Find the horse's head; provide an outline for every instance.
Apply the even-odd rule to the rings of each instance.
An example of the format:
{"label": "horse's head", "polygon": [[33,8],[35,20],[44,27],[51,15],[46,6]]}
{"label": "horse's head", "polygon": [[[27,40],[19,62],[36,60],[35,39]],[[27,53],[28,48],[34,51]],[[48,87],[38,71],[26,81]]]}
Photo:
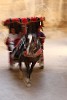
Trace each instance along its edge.
{"label": "horse's head", "polygon": [[38,50],[40,53],[39,53],[40,55],[42,50],[41,49],[41,45],[39,40],[36,36],[35,34],[29,34],[28,37],[29,40],[28,45],[26,50],[28,55],[31,56],[35,56],[33,55],[37,54]]}
{"label": "horse's head", "polygon": [[28,55],[30,55],[30,48],[32,41],[32,35],[30,33],[28,36],[28,41],[29,39],[28,43],[27,48],[26,50]]}

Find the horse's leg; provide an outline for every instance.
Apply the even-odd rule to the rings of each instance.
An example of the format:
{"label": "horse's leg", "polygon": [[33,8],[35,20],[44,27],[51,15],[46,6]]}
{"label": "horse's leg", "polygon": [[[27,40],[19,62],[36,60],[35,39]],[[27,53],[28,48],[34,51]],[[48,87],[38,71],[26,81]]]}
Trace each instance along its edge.
{"label": "horse's leg", "polygon": [[22,63],[23,62],[19,61],[19,77],[21,80],[23,75],[22,72]]}
{"label": "horse's leg", "polygon": [[26,68],[26,75],[25,82],[27,87],[30,87],[31,86],[30,77],[29,79],[29,74],[30,70],[29,72],[30,69],[29,62],[25,62]]}
{"label": "horse's leg", "polygon": [[26,70],[26,75],[28,79],[29,77],[29,71],[30,67],[29,66],[29,62],[25,62]]}
{"label": "horse's leg", "polygon": [[39,56],[34,60],[33,58],[34,62],[32,62],[29,72],[29,80],[31,75],[31,74],[33,70],[33,68],[38,60],[39,60]]}
{"label": "horse's leg", "polygon": [[19,69],[22,71],[21,65],[22,67],[22,64],[19,60]]}
{"label": "horse's leg", "polygon": [[29,71],[29,80],[31,75],[31,74],[33,70],[34,65],[35,67],[36,62],[32,62],[32,64]]}

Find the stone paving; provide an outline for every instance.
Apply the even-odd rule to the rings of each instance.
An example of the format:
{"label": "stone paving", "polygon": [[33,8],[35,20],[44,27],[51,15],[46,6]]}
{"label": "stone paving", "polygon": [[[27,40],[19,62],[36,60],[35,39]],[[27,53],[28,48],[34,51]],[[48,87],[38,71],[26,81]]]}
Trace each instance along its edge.
{"label": "stone paving", "polygon": [[19,77],[19,72],[18,67],[15,66],[14,70],[12,71],[9,70],[8,55],[8,54],[7,50],[3,47],[1,45],[0,50],[0,100],[67,100],[67,38],[62,38],[64,39],[51,39],[53,40],[49,39],[46,39],[45,45],[44,48],[44,56],[45,66],[44,70],[39,70],[38,67],[40,66],[36,65],[32,74],[31,80],[32,84],[32,86],[28,88],[28,86],[27,88],[24,82],[24,75],[23,77],[22,75],[23,79],[20,80]]}

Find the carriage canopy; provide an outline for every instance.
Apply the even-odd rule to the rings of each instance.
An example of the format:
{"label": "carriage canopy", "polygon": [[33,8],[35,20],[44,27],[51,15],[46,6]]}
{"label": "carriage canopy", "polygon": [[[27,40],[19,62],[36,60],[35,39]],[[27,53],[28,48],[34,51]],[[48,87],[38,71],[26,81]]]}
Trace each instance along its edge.
{"label": "carriage canopy", "polygon": [[3,22],[4,25],[7,26],[12,23],[17,22],[21,24],[27,24],[31,22],[41,22],[45,20],[45,17],[31,17],[29,18],[11,18],[7,19],[4,21]]}
{"label": "carriage canopy", "polygon": [[35,33],[38,27],[43,27],[44,25],[43,26],[43,21],[45,21],[45,17],[31,17],[27,18],[13,18],[5,19],[7,20],[3,21],[3,25],[8,27],[10,31],[11,27],[14,27],[16,31],[17,35],[21,29],[22,31],[22,28],[24,25],[27,26],[28,29],[27,30],[28,33]]}

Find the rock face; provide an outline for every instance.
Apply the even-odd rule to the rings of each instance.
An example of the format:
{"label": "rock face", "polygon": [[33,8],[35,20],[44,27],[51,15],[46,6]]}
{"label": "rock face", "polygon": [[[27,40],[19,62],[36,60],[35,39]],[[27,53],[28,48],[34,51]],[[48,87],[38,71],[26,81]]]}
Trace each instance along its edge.
{"label": "rock face", "polygon": [[45,16],[46,18],[46,22],[47,24],[45,25],[50,26],[59,26],[63,24],[64,26],[64,23],[67,23],[67,0],[58,0],[60,1],[56,0],[7,0],[7,2],[4,1],[6,0],[0,0],[0,20],[3,20],[7,18],[18,17],[22,17],[37,16]]}
{"label": "rock face", "polygon": [[[63,24],[64,26],[65,22],[67,25],[67,0],[58,0],[60,1],[56,0],[48,0],[46,6],[44,7],[46,10],[47,11],[43,10],[46,12],[46,18],[48,23],[52,26],[61,26]],[[44,5],[45,3],[45,1],[47,0],[43,0]]]}

